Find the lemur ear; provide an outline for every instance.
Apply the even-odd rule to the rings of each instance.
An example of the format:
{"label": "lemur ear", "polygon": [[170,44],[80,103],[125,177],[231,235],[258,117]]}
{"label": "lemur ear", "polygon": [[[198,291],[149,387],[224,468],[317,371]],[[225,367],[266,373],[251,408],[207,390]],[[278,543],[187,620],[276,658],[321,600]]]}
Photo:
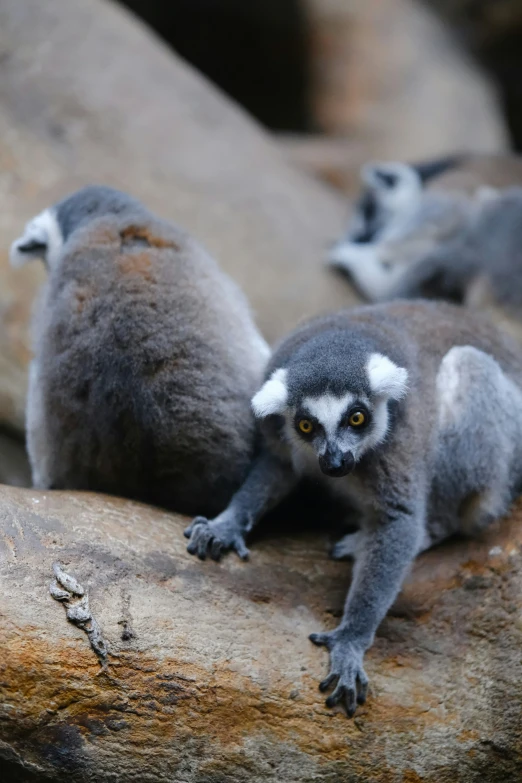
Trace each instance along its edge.
{"label": "lemur ear", "polygon": [[288,391],[286,383],[287,377],[287,370],[284,368],[278,368],[270,377],[252,399],[252,408],[256,417],[261,418],[271,415],[283,413],[287,405]]}
{"label": "lemur ear", "polygon": [[60,230],[54,213],[51,209],[47,209],[28,222],[21,237],[13,242],[10,249],[10,262],[13,267],[19,267],[34,259],[40,259],[49,264],[51,259],[54,259],[62,244],[62,239]]}
{"label": "lemur ear", "polygon": [[492,202],[498,199],[502,195],[500,190],[491,186],[484,185],[477,188],[475,192],[475,199],[481,204],[487,204]]}
{"label": "lemur ear", "polygon": [[367,371],[370,384],[373,394],[395,400],[399,400],[406,395],[407,391],[408,371],[404,368],[399,366],[387,357],[378,353],[374,353],[370,357],[367,363]]}
{"label": "lemur ear", "polygon": [[393,191],[405,184],[412,186],[419,186],[421,182],[420,176],[413,167],[403,163],[397,162],[392,162],[388,163],[369,163],[364,165],[361,170],[361,179],[370,189],[378,191]]}

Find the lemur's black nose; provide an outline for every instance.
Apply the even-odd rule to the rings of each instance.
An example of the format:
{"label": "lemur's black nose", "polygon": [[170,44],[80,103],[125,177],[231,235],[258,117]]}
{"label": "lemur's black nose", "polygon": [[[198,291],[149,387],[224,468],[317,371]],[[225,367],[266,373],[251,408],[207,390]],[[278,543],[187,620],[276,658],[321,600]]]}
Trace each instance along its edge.
{"label": "lemur's black nose", "polygon": [[343,453],[340,449],[333,450],[329,449],[319,457],[319,465],[322,472],[326,475],[332,477],[340,477],[345,476],[353,470],[355,463],[354,455],[350,452]]}

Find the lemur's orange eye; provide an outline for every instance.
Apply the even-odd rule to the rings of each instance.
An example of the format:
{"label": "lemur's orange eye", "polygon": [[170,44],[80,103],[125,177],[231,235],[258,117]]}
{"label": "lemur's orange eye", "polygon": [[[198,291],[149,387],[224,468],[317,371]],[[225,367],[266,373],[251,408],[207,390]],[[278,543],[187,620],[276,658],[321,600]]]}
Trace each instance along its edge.
{"label": "lemur's orange eye", "polygon": [[349,418],[349,422],[350,426],[355,427],[360,427],[365,423],[366,419],[365,414],[361,411],[354,411]]}
{"label": "lemur's orange eye", "polygon": [[313,430],[313,422],[307,419],[302,419],[298,422],[298,426],[301,432],[307,435],[311,434]]}

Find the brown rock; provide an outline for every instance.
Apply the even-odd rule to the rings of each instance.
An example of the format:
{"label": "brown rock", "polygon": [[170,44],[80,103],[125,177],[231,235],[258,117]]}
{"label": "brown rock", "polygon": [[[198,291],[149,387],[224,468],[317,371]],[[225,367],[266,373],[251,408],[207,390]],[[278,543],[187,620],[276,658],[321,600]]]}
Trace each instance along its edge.
{"label": "brown rock", "polygon": [[365,158],[411,159],[464,149],[482,152],[500,151],[507,148],[507,136],[492,85],[459,47],[439,20],[419,0],[366,0],[362,3],[343,0],[305,0],[312,36],[312,108],[320,130],[333,134],[347,136],[365,149]]}
{"label": "brown rock", "polygon": [[[290,162],[318,179],[326,182],[353,199],[359,195],[361,190],[361,182],[360,175],[361,165],[367,162],[362,148],[346,139],[337,139],[325,136],[306,136],[282,134],[278,138],[278,142]],[[513,154],[488,154],[470,153],[462,156],[461,162],[454,168],[439,175],[428,182],[427,187],[439,190],[460,190],[471,194],[479,187],[486,185],[497,188],[503,188],[522,185],[522,156]],[[404,157],[403,162],[413,163],[422,162],[419,158]],[[430,160],[429,156],[421,160]]]}
{"label": "brown rock", "polygon": [[[363,145],[354,144],[347,139],[319,136],[279,135],[278,141],[284,153],[289,161],[309,174],[328,183],[351,198],[357,197],[361,189],[360,171],[362,164],[368,162]],[[511,154],[488,154],[470,153],[465,155],[459,165],[429,181],[428,188],[451,190],[460,190],[471,193],[483,185],[500,188],[522,185],[522,156]],[[409,163],[417,163],[431,158],[415,158],[407,155],[403,158],[378,158],[382,160],[402,160]]]}
{"label": "brown rock", "polygon": [[269,341],[279,337],[305,315],[349,303],[351,294],[322,265],[325,247],[338,236],[344,221],[344,206],[327,190],[285,165],[278,150],[258,126],[161,44],[141,24],[111,3],[94,0],[47,0],[45,4],[5,0],[0,7],[0,187],[1,196],[0,239],[0,420],[22,427],[26,365],[30,354],[28,320],[33,295],[43,276],[37,267],[19,273],[7,269],[7,248],[30,216],[85,183],[102,182],[131,192],[158,213],[181,224],[203,242],[247,292]]}
{"label": "brown rock", "polygon": [[326,135],[308,134],[278,134],[276,138],[283,152],[289,162],[312,176],[327,183],[350,197],[355,197],[359,192],[361,185],[359,173],[362,165],[368,161],[369,152],[363,140],[354,141],[347,137],[334,137]]}
{"label": "brown rock", "polygon": [[505,188],[515,186],[522,186],[522,157],[513,154],[495,155],[476,155],[468,155],[455,169],[448,171],[437,177],[429,183],[429,187],[436,189],[453,190],[460,190],[466,192],[473,193],[477,188],[485,185],[496,188]]}
{"label": "brown rock", "polygon": [[[284,781],[341,783],[407,781],[434,783],[516,781],[521,769],[522,645],[522,508],[477,542],[454,542],[422,556],[366,658],[373,692],[353,722],[325,707],[317,686],[327,667],[326,655],[307,640],[308,632],[335,626],[349,580],[349,565],[328,561],[326,539],[310,535],[254,542],[249,564],[229,555],[222,564],[195,562],[185,551],[182,518],[130,502],[86,494],[44,493],[1,487],[0,550],[0,758],[9,760],[12,767],[71,781],[175,781],[181,783]],[[48,593],[56,560],[81,586],[68,582],[69,598],[63,606]],[[85,631],[66,619],[66,611],[79,622],[91,614],[99,627],[100,639],[86,621],[95,652]]]}

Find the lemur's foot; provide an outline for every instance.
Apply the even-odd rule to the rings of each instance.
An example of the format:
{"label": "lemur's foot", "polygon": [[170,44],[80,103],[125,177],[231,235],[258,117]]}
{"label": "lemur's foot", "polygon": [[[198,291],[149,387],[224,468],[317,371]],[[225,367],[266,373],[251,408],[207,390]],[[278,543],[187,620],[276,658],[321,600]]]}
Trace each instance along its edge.
{"label": "lemur's foot", "polygon": [[328,633],[311,634],[309,638],[314,644],[326,646],[330,653],[330,671],[327,677],[320,683],[319,688],[322,693],[334,685],[334,690],[326,700],[327,707],[333,707],[340,703],[345,707],[348,717],[353,717],[356,710],[357,704],[362,705],[366,700],[368,685],[368,679],[362,664],[364,653],[364,647],[350,640],[343,629],[337,629]]}
{"label": "lemur's foot", "polygon": [[208,555],[217,562],[226,551],[235,550],[241,559],[248,560],[249,552],[244,540],[243,527],[235,520],[218,517],[213,520],[209,520],[204,517],[196,517],[183,533],[190,540],[186,550],[191,554],[196,554],[202,561]]}
{"label": "lemur's foot", "polygon": [[357,532],[348,534],[339,540],[332,548],[330,552],[330,557],[335,560],[342,560],[355,558],[361,539],[361,534],[358,530]]}

